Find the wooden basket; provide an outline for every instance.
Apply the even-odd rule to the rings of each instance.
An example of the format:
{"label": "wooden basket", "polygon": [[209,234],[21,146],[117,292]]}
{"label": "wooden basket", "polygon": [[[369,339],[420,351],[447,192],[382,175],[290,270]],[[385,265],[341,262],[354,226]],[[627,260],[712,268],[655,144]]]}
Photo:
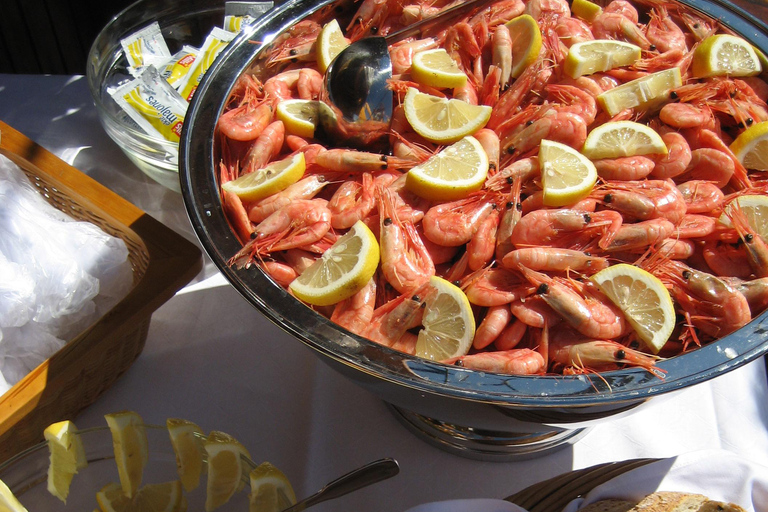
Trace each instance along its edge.
{"label": "wooden basket", "polygon": [[577,498],[586,494],[594,488],[626,472],[659,460],[659,459],[646,458],[606,463],[566,473],[533,485],[513,495],[505,499],[531,512],[562,512],[568,503]]}
{"label": "wooden basket", "polygon": [[43,439],[42,432],[50,423],[71,418],[94,401],[127,370],[143,349],[152,313],[192,279],[203,268],[200,249],[135,206],[71,166],[4,123],[0,122],[0,153],[17,164],[52,205],[76,219],[89,221],[126,242],[133,271],[134,286],[125,298],[106,314],[27,375],[0,398],[0,462]]}

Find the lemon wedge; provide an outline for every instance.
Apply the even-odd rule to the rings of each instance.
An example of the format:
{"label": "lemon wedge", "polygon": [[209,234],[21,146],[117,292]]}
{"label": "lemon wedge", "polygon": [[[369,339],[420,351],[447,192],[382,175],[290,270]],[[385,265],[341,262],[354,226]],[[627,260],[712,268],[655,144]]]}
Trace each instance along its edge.
{"label": "lemon wedge", "polygon": [[410,74],[417,83],[437,88],[450,88],[461,87],[465,85],[467,80],[467,76],[458,66],[444,48],[436,48],[438,49],[427,50],[416,53],[413,57]]}
{"label": "lemon wedge", "polygon": [[602,9],[599,5],[588,0],[572,0],[571,10],[573,15],[586,21],[591,23],[598,16],[602,13]]}
{"label": "lemon wedge", "polygon": [[490,118],[492,107],[482,105],[472,105],[461,100],[444,98],[423,93],[414,88],[409,88],[404,99],[404,107],[406,118],[414,130],[420,135],[433,142],[440,143],[452,143],[483,128]]}
{"label": "lemon wedge", "polygon": [[768,196],[756,194],[745,194],[737,197],[727,204],[719,219],[721,223],[727,226],[733,225],[727,213],[731,212],[733,201],[737,202],[747,221],[750,227],[765,240],[768,240]]}
{"label": "lemon wedge", "polygon": [[622,310],[627,320],[640,338],[654,353],[658,353],[668,340],[675,326],[675,310],[669,292],[660,280],[648,272],[632,265],[622,263],[605,268],[591,277],[605,295],[618,307]]}
{"label": "lemon wedge", "polygon": [[660,135],[652,127],[632,121],[615,121],[602,124],[590,132],[582,149],[582,153],[590,159],[616,158],[650,154],[667,154],[668,150]]}
{"label": "lemon wedge", "polygon": [[112,437],[114,455],[123,492],[128,498],[133,498],[141,484],[144,468],[148,460],[148,445],[146,432],[143,420],[135,411],[123,411],[105,415]]}
{"label": "lemon wedge", "polygon": [[608,114],[612,116],[627,108],[636,108],[640,110],[648,110],[659,106],[668,99],[671,90],[682,85],[682,80],[679,68],[675,67],[644,76],[603,92],[597,96],[598,103]]}
{"label": "lemon wedge", "polygon": [[208,465],[208,471],[205,508],[206,512],[211,512],[228,502],[235,492],[241,489],[245,485],[242,479],[244,461],[240,458],[245,457],[250,458],[250,455],[244,446],[233,437],[225,433],[213,430],[203,444],[207,455]]}
{"label": "lemon wedge", "polygon": [[512,63],[510,76],[517,79],[527,67],[537,60],[542,46],[542,37],[538,24],[534,18],[526,13],[513,19],[506,23],[510,33],[512,41]]}
{"label": "lemon wedge", "polygon": [[134,497],[130,498],[124,495],[120,484],[113,482],[105,486],[96,493],[96,498],[102,512],[182,512],[186,510],[186,500],[183,495],[181,482],[177,480],[156,484],[148,484],[140,488]]}
{"label": "lemon wedge", "polygon": [[471,136],[466,136],[457,142],[445,148],[424,162],[410,169],[406,177],[406,187],[412,192],[424,198],[431,200],[452,200],[464,197],[473,191],[481,188],[485,181],[489,167],[489,161],[486,153],[479,141]]}
{"label": "lemon wedge", "polygon": [[23,506],[10,489],[1,479],[0,481],[0,511],[5,512],[28,512],[26,508]]}
{"label": "lemon wedge", "polygon": [[431,289],[422,320],[423,328],[419,331],[416,346],[416,355],[426,359],[440,361],[466,354],[471,347],[475,332],[475,321],[469,301],[462,290],[446,280],[436,276],[431,276],[429,284]]}
{"label": "lemon wedge", "polygon": [[176,459],[178,473],[184,489],[188,492],[198,487],[200,478],[205,467],[203,457],[205,451],[203,446],[204,434],[201,428],[193,422],[177,418],[168,418],[166,424]]}
{"label": "lemon wedge", "polygon": [[768,169],[768,121],[764,121],[753,125],[740,134],[733,142],[730,146],[731,150],[744,167],[748,169],[764,171]]}
{"label": "lemon wedge", "polygon": [[349,43],[344,37],[337,20],[333,19],[325,24],[321,30],[316,43],[316,54],[318,69],[320,73],[324,74],[337,55],[347,47]]}
{"label": "lemon wedge", "polygon": [[270,163],[265,167],[239,177],[222,185],[222,189],[235,194],[243,200],[248,201],[257,201],[281,191],[299,180],[304,174],[306,167],[304,153],[300,152],[292,156]]}
{"label": "lemon wedge", "polygon": [[543,193],[543,201],[546,206],[563,206],[572,204],[587,196],[592,190],[597,179],[597,172],[593,162],[579,152],[568,146],[560,143],[543,139],[540,144],[539,155]]}
{"label": "lemon wedge", "polygon": [[639,59],[641,55],[641,48],[631,43],[615,40],[591,40],[577,43],[571,46],[564,62],[564,71],[566,75],[575,78],[624,66],[629,66]]}
{"label": "lemon wedge", "polygon": [[287,132],[301,137],[310,138],[314,137],[315,130],[320,120],[321,110],[325,104],[316,100],[294,99],[286,99],[281,101],[277,104],[276,113],[277,118],[283,122]]}
{"label": "lemon wedge", "polygon": [[70,485],[74,474],[88,465],[82,441],[75,425],[70,421],[61,421],[48,426],[44,431],[44,437],[48,445],[50,456],[48,471],[47,489],[54,496],[66,503]]}
{"label": "lemon wedge", "polygon": [[280,512],[296,503],[296,497],[293,489],[287,477],[277,468],[269,462],[264,462],[252,470],[249,475],[251,491],[249,501],[249,512]]}
{"label": "lemon wedge", "polygon": [[752,45],[740,37],[727,34],[717,34],[708,37],[701,42],[694,51],[691,64],[691,73],[696,78],[704,78],[718,76],[733,76],[737,77],[758,75],[762,68],[757,53]]}
{"label": "lemon wedge", "polygon": [[335,304],[353,295],[363,288],[373,276],[379,263],[380,250],[375,236],[363,221],[357,221],[354,225],[299,276],[290,283],[289,288],[294,295],[307,303],[320,306]]}

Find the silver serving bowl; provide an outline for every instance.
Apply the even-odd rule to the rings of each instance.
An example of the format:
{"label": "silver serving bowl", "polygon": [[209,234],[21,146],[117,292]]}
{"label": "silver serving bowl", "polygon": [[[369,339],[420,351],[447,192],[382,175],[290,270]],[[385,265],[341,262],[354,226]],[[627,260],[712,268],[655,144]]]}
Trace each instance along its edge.
{"label": "silver serving bowl", "polygon": [[[653,397],[667,394],[708,380],[750,362],[768,352],[768,311],[735,333],[689,353],[658,362],[658,367],[666,372],[663,380],[641,369],[630,368],[602,373],[599,378],[586,376],[511,376],[476,371],[432,362],[391,350],[348,332],[296,300],[257,267],[239,270],[226,263],[241,247],[222,210],[217,179],[218,148],[214,136],[217,121],[240,74],[258,71],[271,41],[295,22],[310,16],[322,24],[334,17],[350,17],[355,9],[348,0],[290,1],[271,12],[230,44],[205,77],[193,99],[183,133],[180,152],[180,173],[182,194],[192,224],[206,252],[241,295],[276,324],[318,353],[327,364],[388,403],[407,427],[431,443],[464,456],[488,460],[502,460],[538,456],[578,440],[592,422],[633,411]],[[694,8],[720,21],[764,51],[768,51],[768,27],[732,5],[714,0],[696,0]]]}

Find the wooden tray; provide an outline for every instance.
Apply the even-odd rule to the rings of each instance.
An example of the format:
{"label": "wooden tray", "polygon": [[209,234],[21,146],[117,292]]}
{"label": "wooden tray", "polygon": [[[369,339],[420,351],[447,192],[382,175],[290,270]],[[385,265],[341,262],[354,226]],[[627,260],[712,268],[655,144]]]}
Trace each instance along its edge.
{"label": "wooden tray", "polygon": [[71,166],[4,123],[0,121],[0,152],[23,169],[33,183],[53,206],[77,219],[90,221],[110,234],[121,238],[126,242],[134,276],[134,286],[127,296],[109,312],[22,379],[0,398],[0,462],[43,439],[42,432],[50,423],[71,418],[101,395],[133,362],[143,349],[152,313],[192,279],[203,268],[200,249],[129,202]]}

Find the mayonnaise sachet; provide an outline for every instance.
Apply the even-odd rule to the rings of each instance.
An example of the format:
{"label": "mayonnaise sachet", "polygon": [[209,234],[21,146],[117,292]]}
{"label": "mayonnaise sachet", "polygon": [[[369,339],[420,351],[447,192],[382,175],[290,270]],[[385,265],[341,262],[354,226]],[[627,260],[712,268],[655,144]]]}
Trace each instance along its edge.
{"label": "mayonnaise sachet", "polygon": [[225,3],[225,15],[223,28],[228,31],[237,33],[241,31],[243,27],[252,23],[274,7],[274,1],[229,1]]}
{"label": "mayonnaise sachet", "polygon": [[218,27],[214,27],[206,39],[200,50],[199,54],[193,63],[190,70],[177,86],[178,91],[186,101],[190,101],[203,77],[215,60],[218,55],[237,34],[236,33],[224,30]]}
{"label": "mayonnaise sachet", "polygon": [[145,67],[149,65],[159,65],[168,60],[171,55],[161,31],[159,24],[156,21],[120,41],[129,64],[129,72],[135,77],[139,76]]}
{"label": "mayonnaise sachet", "polygon": [[160,74],[154,66],[148,65],[139,77],[121,86],[111,93],[113,98],[138,126],[150,135],[158,136],[171,142],[179,143],[182,127],[188,106],[188,102],[182,98],[179,94]]}
{"label": "mayonnaise sachet", "polygon": [[184,45],[182,49],[178,52],[162,66],[158,68],[162,77],[166,79],[174,88],[181,84],[185,76],[189,73],[196,58],[199,53],[198,49],[188,45]]}

